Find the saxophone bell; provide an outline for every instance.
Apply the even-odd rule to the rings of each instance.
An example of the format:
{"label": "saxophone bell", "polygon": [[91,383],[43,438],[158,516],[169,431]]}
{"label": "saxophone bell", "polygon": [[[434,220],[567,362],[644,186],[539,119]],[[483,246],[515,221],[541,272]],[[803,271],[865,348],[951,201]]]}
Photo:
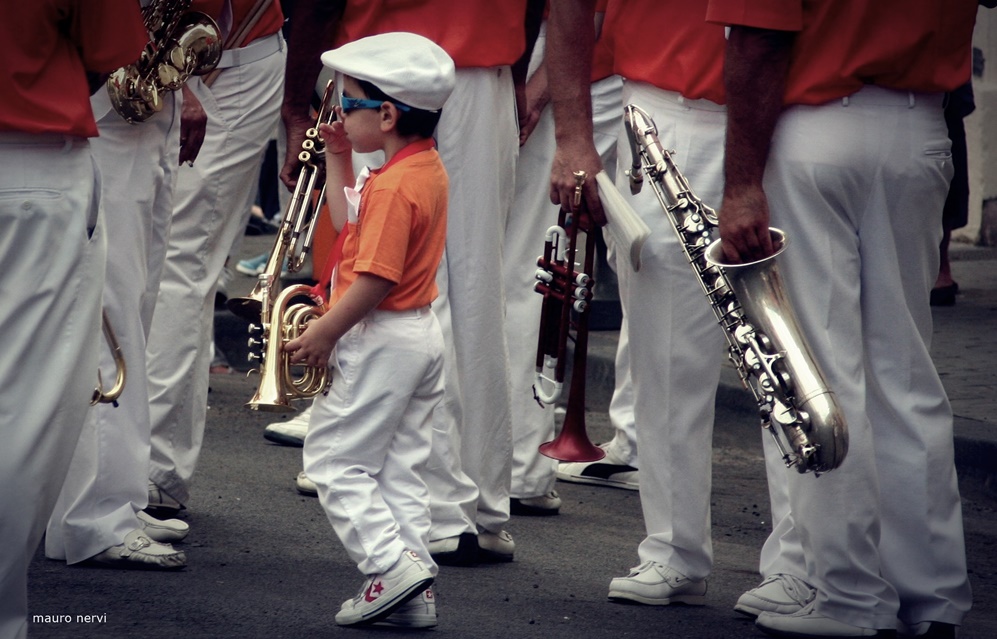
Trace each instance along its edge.
{"label": "saxophone bell", "polygon": [[794,467],[800,472],[812,471],[819,473],[835,469],[843,462],[848,447],[847,424],[833,392],[828,388],[821,370],[802,331],[792,303],[785,288],[776,258],[787,246],[787,237],[780,229],[770,228],[775,254],[764,259],[749,263],[733,264],[725,260],[720,239],[716,240],[706,249],[705,258],[708,263],[722,269],[745,317],[750,318],[752,324],[740,323],[734,337],[743,348],[744,362],[738,367],[752,371],[742,379],[759,399],[764,427],[772,434],[787,466]]}

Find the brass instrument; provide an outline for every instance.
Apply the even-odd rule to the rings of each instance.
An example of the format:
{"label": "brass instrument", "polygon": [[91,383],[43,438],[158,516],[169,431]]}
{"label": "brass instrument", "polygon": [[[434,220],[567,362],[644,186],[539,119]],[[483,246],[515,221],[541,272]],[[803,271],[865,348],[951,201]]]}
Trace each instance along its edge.
{"label": "brass instrument", "polygon": [[116,374],[115,381],[110,389],[104,390],[101,370],[97,370],[98,383],[92,395],[91,406],[100,403],[111,403],[117,407],[117,401],[124,389],[126,378],[126,366],[123,354],[105,310],[102,316],[102,329],[105,340],[112,354],[116,367]]}
{"label": "brass instrument", "polygon": [[659,201],[678,236],[684,252],[708,299],[727,340],[729,357],[744,384],[752,393],[758,405],[762,426],[772,434],[786,464],[802,473],[811,471],[817,474],[838,468],[846,456],[848,445],[847,424],[833,392],[828,388],[823,375],[800,328],[792,305],[784,288],[775,258],[786,247],[786,236],[777,229],[770,229],[777,253],[763,260],[743,265],[723,264],[720,240],[711,243],[712,232],[718,225],[716,213],[698,198],[658,140],[656,127],[646,112],[631,104],[625,107],[625,119],[629,131],[634,164],[628,172],[633,194],[639,192],[646,171]]}
{"label": "brass instrument", "polygon": [[221,59],[222,44],[219,26],[205,13],[188,11],[192,0],[157,0],[143,9],[143,22],[151,39],[136,62],[112,72],[106,84],[112,107],[123,118],[131,124],[146,121],[163,108],[162,95],[167,91],[174,91],[182,87],[191,75],[201,75],[212,71]]}
{"label": "brass instrument", "polygon": [[[280,290],[283,265],[286,259],[288,272],[296,273],[303,267],[312,244],[318,216],[325,194],[324,167],[324,145],[318,133],[319,124],[328,124],[335,120],[333,105],[334,82],[330,80],[327,84],[316,118],[315,126],[307,129],[298,158],[302,165],[292,196],[283,215],[273,248],[256,286],[246,297],[230,298],[227,303],[228,309],[238,316],[253,322],[259,321],[265,296],[271,300],[276,299],[276,291]],[[316,187],[321,190],[316,201],[312,197]]]}
{"label": "brass instrument", "polygon": [[[587,217],[561,208],[557,225],[549,228],[545,235],[544,256],[538,257],[535,290],[543,296],[537,354],[534,392],[538,403],[552,405],[562,396],[569,332],[574,323],[575,333],[572,376],[564,421],[556,438],[540,446],[539,451],[546,456],[562,461],[581,462],[596,461],[605,457],[605,452],[591,443],[586,433],[584,400],[585,396],[588,326],[595,281],[590,277],[594,267],[595,241],[594,228],[581,228],[583,224],[592,224]],[[579,229],[585,233],[586,239],[583,271],[575,270],[576,246]],[[584,172],[576,172],[576,205],[580,203]],[[572,311],[577,312],[577,320],[572,321]]]}
{"label": "brass instrument", "polygon": [[[278,412],[293,411],[290,400],[311,397],[325,390],[330,381],[328,368],[292,365],[282,346],[299,336],[308,322],[324,314],[328,306],[311,298],[311,287],[298,284],[281,289],[281,272],[286,257],[290,273],[301,269],[311,245],[318,216],[325,192],[324,167],[324,145],[318,132],[319,124],[332,122],[336,116],[333,107],[334,82],[328,81],[314,126],[308,129],[299,157],[302,166],[294,192],[285,212],[272,251],[253,291],[246,297],[229,299],[228,306],[233,313],[250,320],[250,360],[260,360],[260,383],[256,393],[246,405],[249,409]],[[313,200],[312,193],[320,187],[318,200]]]}

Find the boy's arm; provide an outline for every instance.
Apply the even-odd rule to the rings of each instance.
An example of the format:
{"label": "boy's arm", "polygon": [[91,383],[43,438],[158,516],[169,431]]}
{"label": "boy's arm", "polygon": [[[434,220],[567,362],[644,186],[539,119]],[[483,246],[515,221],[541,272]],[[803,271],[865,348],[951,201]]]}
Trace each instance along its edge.
{"label": "boy's arm", "polygon": [[322,367],[327,366],[334,346],[344,334],[380,304],[396,284],[379,276],[367,273],[359,273],[357,278],[341,298],[321,317],[309,323],[301,336],[285,345],[284,351],[290,354],[291,363]]}
{"label": "boy's arm", "polygon": [[343,189],[348,186],[353,187],[356,181],[352,163],[352,148],[346,137],[341,119],[329,124],[322,124],[318,129],[325,145],[325,165],[326,203],[329,209],[333,225],[337,232],[342,232],[347,222],[347,207]]}

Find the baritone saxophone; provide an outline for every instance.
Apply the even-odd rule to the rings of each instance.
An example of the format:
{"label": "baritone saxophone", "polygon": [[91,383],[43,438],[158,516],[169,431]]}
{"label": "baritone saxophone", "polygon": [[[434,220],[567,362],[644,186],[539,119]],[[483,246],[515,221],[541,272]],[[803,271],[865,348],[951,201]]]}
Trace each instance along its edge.
{"label": "baritone saxophone", "polygon": [[723,264],[720,240],[712,241],[713,231],[718,225],[716,213],[697,197],[675,164],[670,153],[661,146],[655,125],[647,113],[631,103],[624,108],[633,158],[632,168],[628,171],[632,193],[640,191],[644,172],[679,239],[681,246],[708,299],[728,343],[728,355],[742,381],[756,400],[763,428],[771,433],[788,468],[819,474],[840,467],[848,449],[848,434],[846,420],[801,330],[791,302],[783,286],[776,259],[788,242],[784,232],[771,228],[776,254],[758,262],[737,265]]}

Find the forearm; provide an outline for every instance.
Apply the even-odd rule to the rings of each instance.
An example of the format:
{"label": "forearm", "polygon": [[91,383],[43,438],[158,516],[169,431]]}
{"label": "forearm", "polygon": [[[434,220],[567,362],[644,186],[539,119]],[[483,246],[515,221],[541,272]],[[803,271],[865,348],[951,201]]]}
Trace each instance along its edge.
{"label": "forearm", "polygon": [[378,306],[391,291],[395,283],[381,277],[366,273],[360,273],[343,296],[329,310],[323,317],[318,320],[322,333],[334,343]]}
{"label": "forearm", "polygon": [[320,58],[321,54],[332,47],[336,29],[346,5],[345,0],[298,0],[290,25],[288,54],[286,61],[285,87],[282,111],[285,118],[308,118],[311,101],[322,65]]}
{"label": "forearm", "polygon": [[546,59],[549,88],[554,112],[556,136],[559,144],[563,142],[571,143],[581,140],[592,141],[591,64],[595,36],[594,31],[595,0],[552,0],[548,23]]}
{"label": "forearm", "polygon": [[734,26],[731,30],[726,51],[724,75],[728,119],[725,154],[725,195],[733,195],[746,188],[760,188],[775,126],[781,113],[793,38],[793,33]]}

